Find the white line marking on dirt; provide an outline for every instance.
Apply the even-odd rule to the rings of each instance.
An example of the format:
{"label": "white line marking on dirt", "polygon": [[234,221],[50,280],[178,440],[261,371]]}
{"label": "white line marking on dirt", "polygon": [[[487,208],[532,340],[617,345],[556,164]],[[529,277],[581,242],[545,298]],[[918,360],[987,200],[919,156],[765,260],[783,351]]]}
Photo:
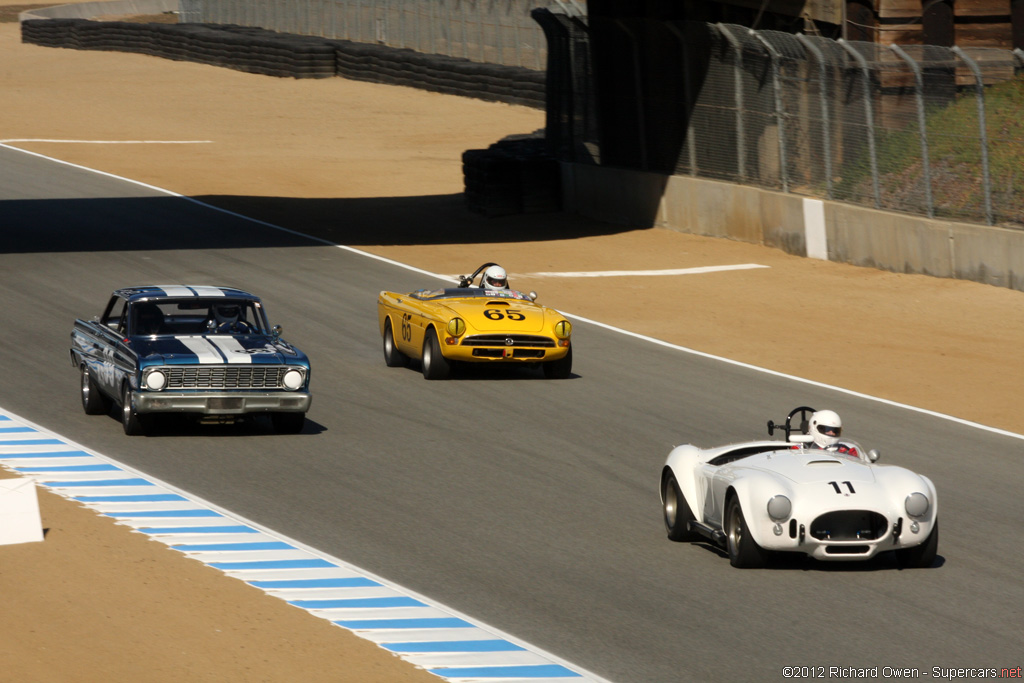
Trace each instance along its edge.
{"label": "white line marking on dirt", "polygon": [[769,266],[757,264],[738,264],[732,265],[698,267],[675,269],[645,270],[578,271],[574,272],[540,272],[521,274],[522,277],[559,277],[572,278],[595,277],[634,277],[683,275],[765,268],[769,268]]}
{"label": "white line marking on dirt", "polygon": [[51,143],[80,144],[210,144],[214,141],[208,140],[83,140],[61,139],[27,138],[22,139],[10,139],[0,140],[3,144],[32,142]]}

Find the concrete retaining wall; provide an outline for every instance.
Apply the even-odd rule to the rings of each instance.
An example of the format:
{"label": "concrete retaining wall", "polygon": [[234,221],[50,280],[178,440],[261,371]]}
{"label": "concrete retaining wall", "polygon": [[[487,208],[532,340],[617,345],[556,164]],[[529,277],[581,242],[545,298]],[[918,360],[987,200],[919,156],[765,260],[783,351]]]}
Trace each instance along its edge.
{"label": "concrete retaining wall", "polygon": [[19,20],[65,18],[73,18],[88,19],[98,16],[151,15],[178,11],[179,0],[115,0],[107,2],[87,2],[34,9],[23,12],[19,15]]}
{"label": "concrete retaining wall", "polygon": [[683,176],[672,176],[579,164],[562,164],[564,210],[615,223],[663,227],[687,233],[726,238],[778,248],[792,254],[893,271],[962,279],[1024,291],[1024,231],[940,220],[803,197],[754,187]]}

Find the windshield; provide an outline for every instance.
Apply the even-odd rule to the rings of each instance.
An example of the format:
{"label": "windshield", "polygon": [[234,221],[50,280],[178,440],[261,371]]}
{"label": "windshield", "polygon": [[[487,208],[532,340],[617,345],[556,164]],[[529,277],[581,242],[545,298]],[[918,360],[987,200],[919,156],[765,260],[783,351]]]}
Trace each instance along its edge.
{"label": "windshield", "polygon": [[429,290],[423,289],[410,293],[411,297],[421,300],[431,300],[451,298],[503,298],[519,300],[530,300],[526,294],[515,290],[496,290],[473,287],[448,288]]}
{"label": "windshield", "polygon": [[132,304],[132,334],[146,336],[200,335],[210,333],[233,334],[267,334],[267,327],[262,308],[258,301],[220,297],[212,298],[166,299],[138,301]]}

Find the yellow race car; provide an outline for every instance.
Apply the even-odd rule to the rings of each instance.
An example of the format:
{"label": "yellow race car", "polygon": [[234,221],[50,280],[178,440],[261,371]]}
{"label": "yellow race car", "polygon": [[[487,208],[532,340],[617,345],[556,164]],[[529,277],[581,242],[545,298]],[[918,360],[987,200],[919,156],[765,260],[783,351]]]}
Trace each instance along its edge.
{"label": "yellow race car", "polygon": [[[572,365],[571,324],[560,312],[536,303],[536,294],[484,286],[484,271],[495,264],[487,262],[469,276],[461,276],[458,287],[419,290],[406,294],[383,291],[378,298],[378,312],[385,362],[390,367],[406,366],[412,358],[420,360],[425,379],[443,379],[449,376],[454,363],[489,363],[540,364],[547,378],[562,379],[570,377]],[[479,274],[479,285],[472,284]]]}

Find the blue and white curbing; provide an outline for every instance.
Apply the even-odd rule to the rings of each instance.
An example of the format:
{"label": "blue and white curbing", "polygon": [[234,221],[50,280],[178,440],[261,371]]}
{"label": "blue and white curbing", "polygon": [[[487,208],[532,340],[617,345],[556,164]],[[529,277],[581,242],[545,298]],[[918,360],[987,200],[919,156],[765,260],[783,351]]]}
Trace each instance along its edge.
{"label": "blue and white curbing", "polygon": [[88,507],[171,548],[335,624],[452,683],[479,681],[510,683],[560,683],[589,681],[607,683],[602,679],[447,608],[430,603],[426,598],[398,587],[353,566],[298,543],[142,474],[0,409],[0,464],[58,494]]}

